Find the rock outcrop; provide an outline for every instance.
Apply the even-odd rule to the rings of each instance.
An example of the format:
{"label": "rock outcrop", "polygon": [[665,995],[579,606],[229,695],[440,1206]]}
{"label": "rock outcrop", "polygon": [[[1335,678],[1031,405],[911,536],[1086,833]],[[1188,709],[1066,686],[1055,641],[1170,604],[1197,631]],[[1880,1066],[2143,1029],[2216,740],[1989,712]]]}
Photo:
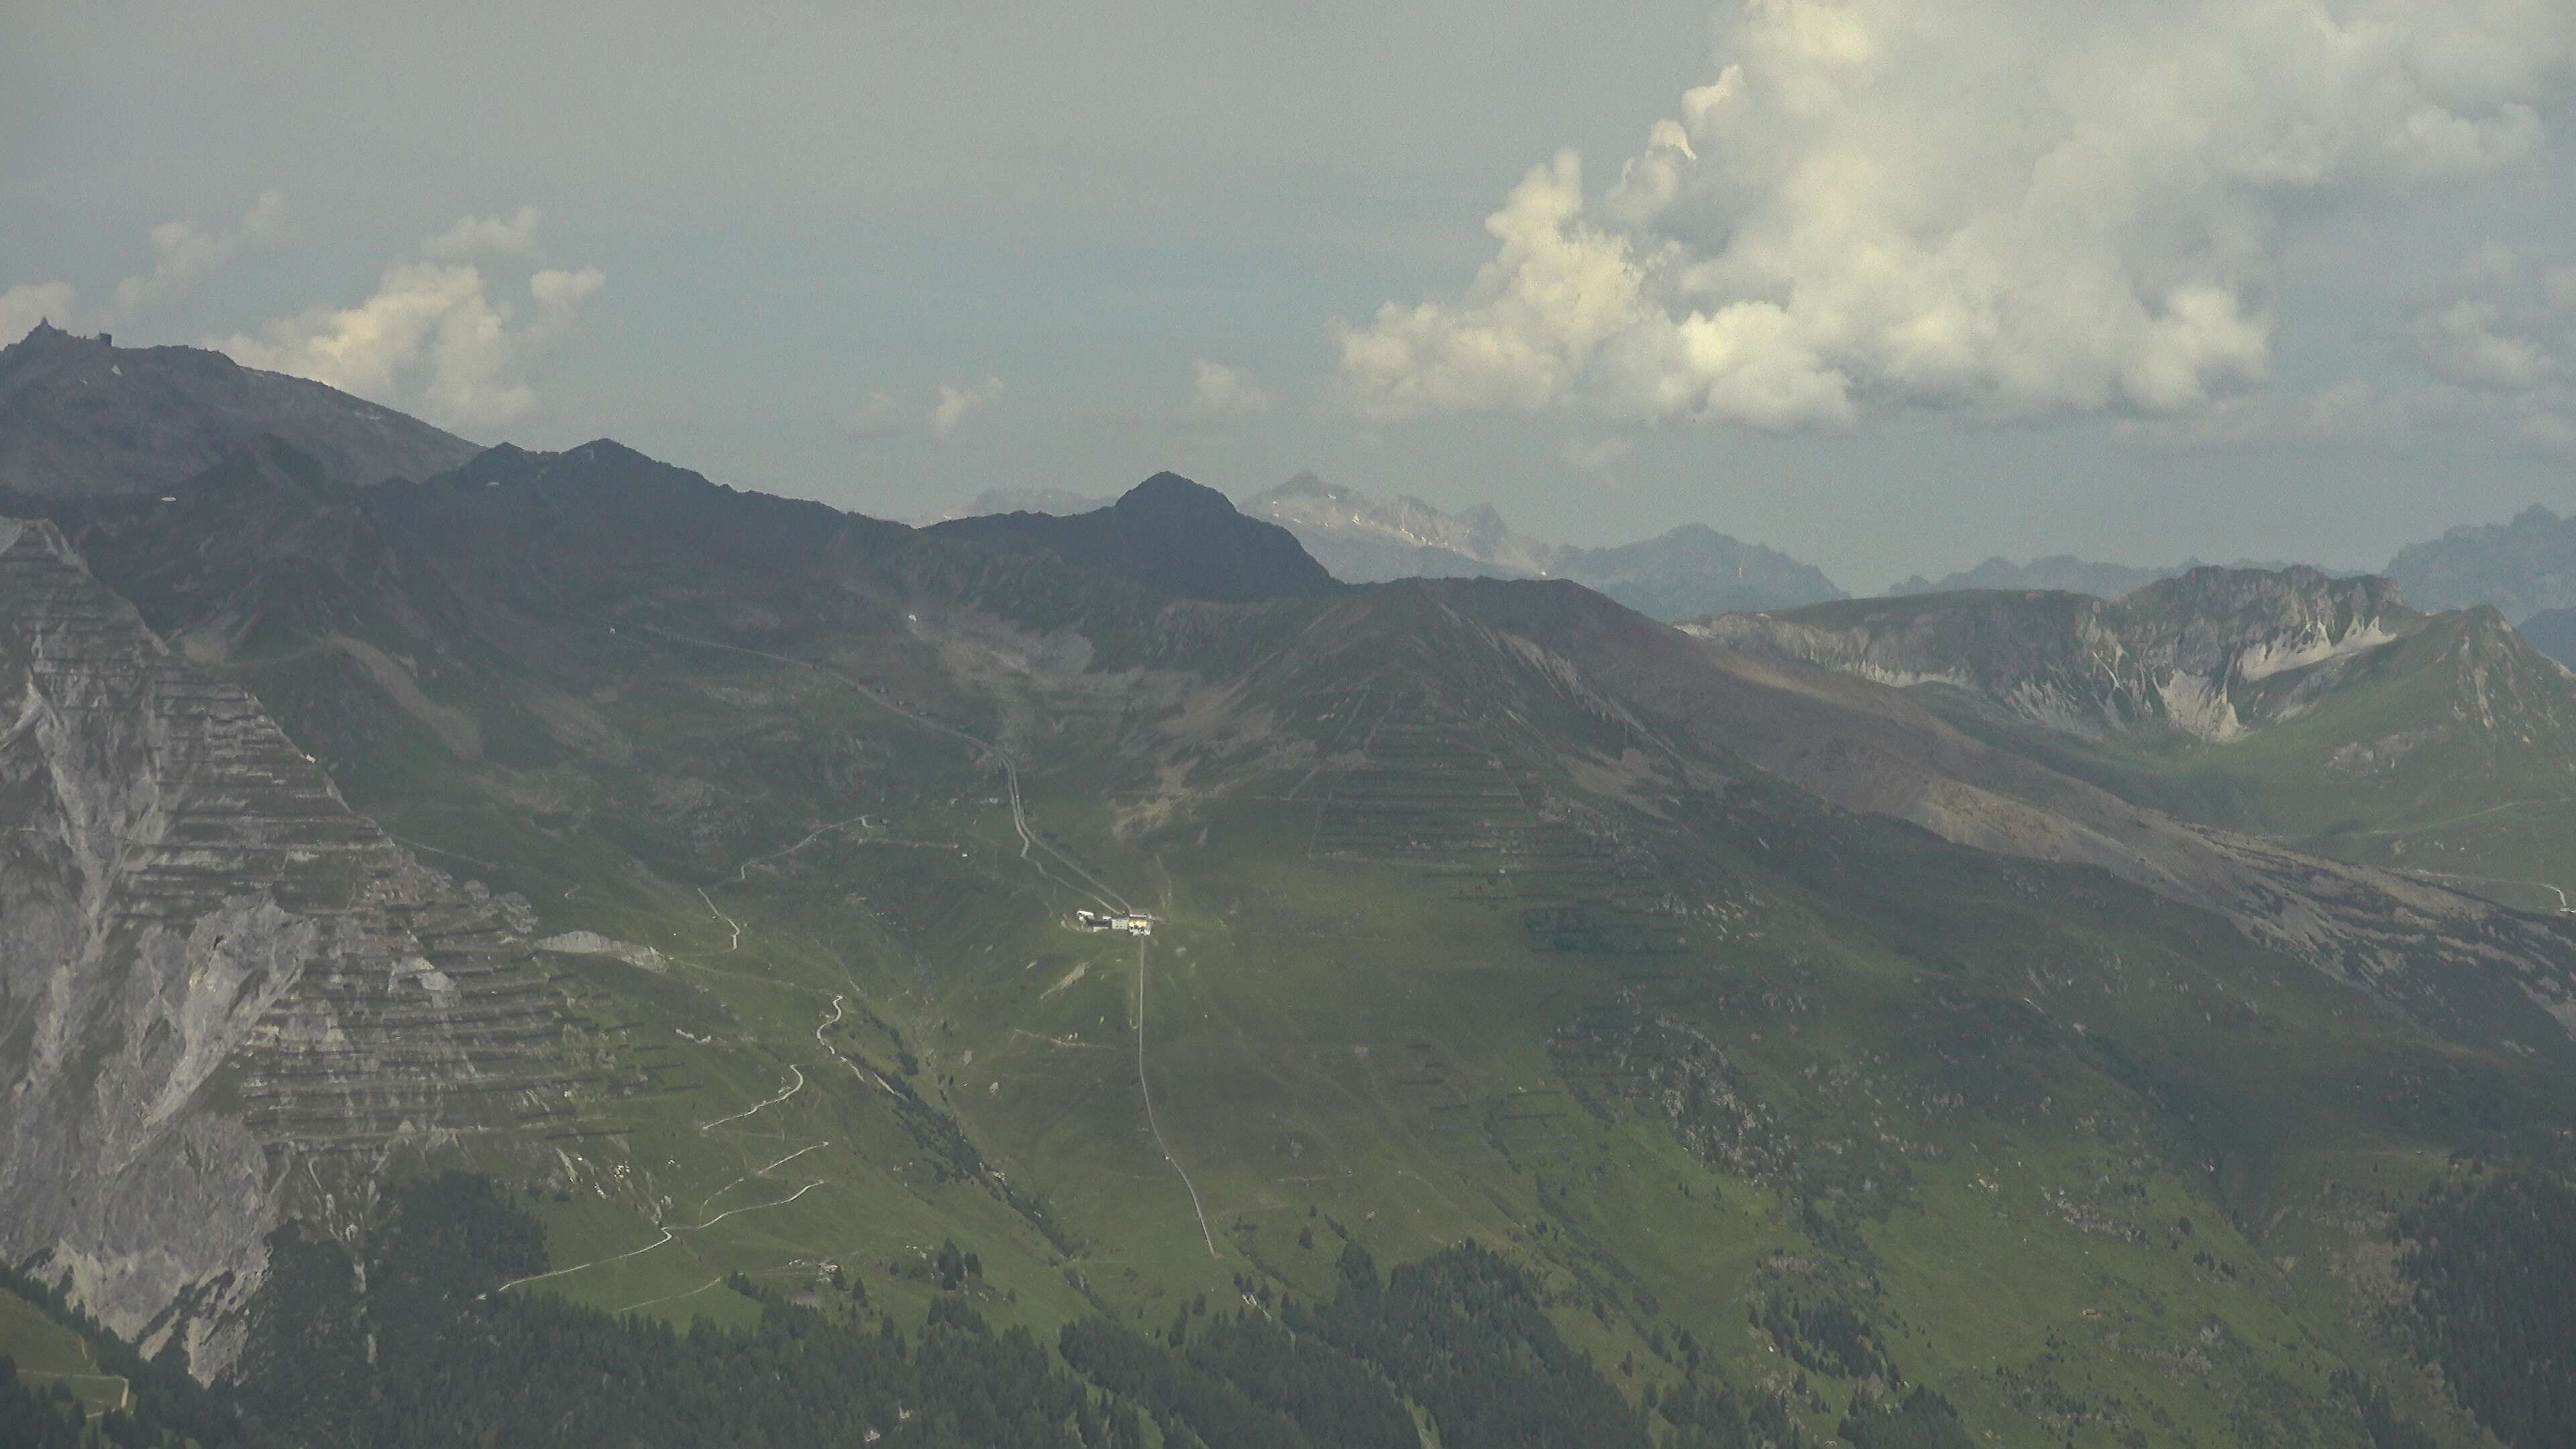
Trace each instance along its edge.
{"label": "rock outcrop", "polygon": [[52,524],[0,518],[0,1174],[0,1254],[69,1285],[74,1301],[153,1352],[177,1335],[199,1375],[219,1375],[239,1348],[239,1311],[263,1276],[269,1235],[292,1213],[327,1229],[367,1194],[374,1169],[398,1149],[571,1117],[584,1097],[564,1064],[561,998],[538,971],[505,905],[427,869],[342,800],[328,779],[247,693],[192,666],[153,635],[129,605],[97,582]]}
{"label": "rock outcrop", "polygon": [[2379,578],[2335,579],[2307,567],[2270,572],[2207,567],[2142,588],[2115,602],[2073,593],[1976,592],[1834,605],[1786,616],[1734,615],[1686,625],[1689,632],[1736,649],[1809,663],[1900,687],[1951,686],[2010,718],[2062,732],[2097,738],[2166,730],[2211,741],[2234,739],[2255,727],[2296,719],[2333,687],[2341,670],[2423,627],[2426,617],[2404,604],[2393,585]]}

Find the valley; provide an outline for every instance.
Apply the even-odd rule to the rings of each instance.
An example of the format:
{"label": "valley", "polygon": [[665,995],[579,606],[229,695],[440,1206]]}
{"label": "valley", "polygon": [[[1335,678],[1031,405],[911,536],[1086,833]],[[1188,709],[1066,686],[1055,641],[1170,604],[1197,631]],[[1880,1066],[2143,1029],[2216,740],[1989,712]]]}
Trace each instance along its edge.
{"label": "valley", "polygon": [[[142,492],[6,498],[12,751],[11,937],[0,1040],[13,1142],[89,1142],[93,1119],[199,1148],[0,1169],[24,1363],[67,1374],[66,1333],[155,1405],[238,1404],[246,1444],[501,1430],[493,1353],[572,1341],[632,1384],[581,1431],[637,1438],[722,1412],[776,1355],[806,1353],[857,1424],[897,1442],[1108,1444],[1423,1442],[1942,1445],[2493,1443],[2519,1388],[2452,1376],[2430,1344],[2468,1341],[2411,1265],[2495,1184],[2557,1171],[2576,1109],[2576,917],[2427,871],[2424,855],[2499,871],[2521,802],[2473,793],[2549,778],[2564,673],[2476,615],[2419,615],[2350,581],[2188,577],[2231,605],[1991,594],[1839,603],[1673,629],[1561,579],[1333,580],[1287,533],[1170,474],[1073,519],[1000,516],[918,529],[724,486],[604,440],[556,453],[494,447],[428,477],[352,483],[275,438]],[[118,799],[151,826],[223,878],[188,890],[84,822]],[[2376,777],[2331,762],[2445,710],[2463,728]],[[218,979],[218,934],[346,931]],[[526,1352],[515,1391],[571,1413],[583,1381]],[[152,1216],[99,1234],[89,1183],[151,1190]],[[110,946],[73,958],[27,933],[28,901]],[[1052,1416],[1006,1429],[924,1410],[1029,1402]],[[2275,771],[2231,795],[2202,762],[2222,749]],[[1150,936],[1078,928],[1079,911],[1151,915]],[[781,1436],[828,1403],[763,1397]],[[166,1079],[149,1109],[98,1096]]]}

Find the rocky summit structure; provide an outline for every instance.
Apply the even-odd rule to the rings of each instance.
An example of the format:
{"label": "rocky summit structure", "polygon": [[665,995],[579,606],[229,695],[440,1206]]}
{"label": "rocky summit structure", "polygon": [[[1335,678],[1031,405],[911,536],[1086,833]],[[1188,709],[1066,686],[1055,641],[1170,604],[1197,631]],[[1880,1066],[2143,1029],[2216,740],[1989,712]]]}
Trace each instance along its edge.
{"label": "rocky summit structure", "polygon": [[187,346],[118,347],[109,336],[82,337],[42,324],[0,350],[0,492],[50,499],[157,494],[267,436],[281,439],[318,461],[336,479],[365,484],[396,476],[422,478],[460,463],[477,452],[476,445],[411,417],[310,380],[239,365],[221,352]]}
{"label": "rocky summit structure", "polygon": [[98,584],[52,524],[0,518],[0,938],[0,1063],[14,1089],[0,1099],[0,1254],[70,1288],[72,1299],[152,1352],[177,1339],[200,1374],[220,1369],[240,1348],[240,1311],[264,1276],[270,1235],[292,1214],[322,1232],[358,1217],[372,1166],[406,1147],[577,1116],[581,1102],[563,1068],[561,999],[536,969],[508,904],[434,873],[359,814],[247,693],[194,667],[152,635],[131,606]]}

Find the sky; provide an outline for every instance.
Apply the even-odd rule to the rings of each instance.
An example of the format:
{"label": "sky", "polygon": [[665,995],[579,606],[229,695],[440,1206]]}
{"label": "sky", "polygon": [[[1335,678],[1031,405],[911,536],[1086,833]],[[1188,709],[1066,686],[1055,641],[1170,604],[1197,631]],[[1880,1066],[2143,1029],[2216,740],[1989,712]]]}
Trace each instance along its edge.
{"label": "sky", "polygon": [[2537,504],[2576,509],[2576,26],[2567,0],[1492,0],[910,5],[140,5],[0,6],[0,333],[43,317],[130,343],[191,343],[346,388],[478,439],[557,448],[607,435],[725,482],[906,518],[1000,487],[1110,494],[1167,467],[1242,497],[1300,472],[1453,508],[1492,501],[1523,531],[1586,545],[1626,541],[1694,520],[1818,563],[1848,589],[2057,551],[2138,564],[2258,557],[2371,568],[2404,543]]}

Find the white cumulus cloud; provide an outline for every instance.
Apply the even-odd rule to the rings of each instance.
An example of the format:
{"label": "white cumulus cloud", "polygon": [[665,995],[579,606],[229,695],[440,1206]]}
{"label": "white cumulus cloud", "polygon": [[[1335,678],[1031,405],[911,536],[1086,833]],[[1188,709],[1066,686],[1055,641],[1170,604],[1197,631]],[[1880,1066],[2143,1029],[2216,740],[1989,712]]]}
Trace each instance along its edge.
{"label": "white cumulus cloud", "polygon": [[911,421],[911,412],[887,392],[877,389],[835,424],[844,435],[854,438],[873,438],[887,436],[903,430]]}
{"label": "white cumulus cloud", "polygon": [[833,425],[843,436],[860,440],[882,439],[925,429],[944,441],[957,433],[971,418],[999,401],[1007,389],[1000,378],[988,375],[981,383],[943,384],[937,388],[935,398],[927,407],[905,402],[893,393],[881,389],[872,391],[855,406],[835,420]]}
{"label": "white cumulus cloud", "polygon": [[18,342],[40,322],[50,320],[56,327],[64,327],[73,314],[77,294],[71,284],[57,282],[13,285],[0,293],[0,346]]}
{"label": "white cumulus cloud", "polygon": [[2462,298],[2428,312],[2419,319],[2416,335],[2428,366],[2439,376],[2464,385],[2524,391],[2539,386],[2550,372],[2553,360],[2538,342],[2507,329],[2500,304],[2487,298]]}
{"label": "white cumulus cloud", "polygon": [[965,386],[942,385],[930,413],[930,423],[934,432],[943,439],[950,437],[972,416],[998,401],[1005,391],[1004,384],[998,377],[988,376],[982,383]]}
{"label": "white cumulus cloud", "polygon": [[322,306],[208,343],[242,363],[311,379],[394,406],[407,407],[442,425],[468,429],[500,426],[524,417],[539,404],[528,370],[571,331],[581,305],[605,286],[605,274],[596,268],[538,270],[526,279],[524,309],[478,267],[460,262],[411,258],[387,266],[374,293],[353,307]]}
{"label": "white cumulus cloud", "polygon": [[523,206],[510,218],[465,216],[438,234],[423,240],[420,251],[423,256],[433,260],[460,261],[482,256],[517,256],[532,253],[542,213],[534,206]]}
{"label": "white cumulus cloud", "polygon": [[1271,412],[1274,398],[1244,370],[1206,359],[1198,359],[1192,363],[1192,379],[1182,417],[1190,423],[1209,425],[1229,423]]}
{"label": "white cumulus cloud", "polygon": [[2104,410],[2151,416],[2186,413],[2269,379],[2283,215],[2497,169],[2531,156],[2542,137],[2536,104],[2556,94],[2576,53],[2576,7],[2559,0],[1745,0],[1721,20],[1715,79],[1692,91],[1596,196],[1571,152],[1533,169],[1487,223],[1498,250],[1458,298],[1384,307],[1366,325],[1339,325],[1342,376],[1365,417],[1572,405],[1620,419],[1700,418],[1773,428],[1840,424],[1883,406],[1957,407],[2000,418]]}
{"label": "white cumulus cloud", "polygon": [[1613,436],[1591,441],[1578,438],[1567,439],[1560,453],[1561,460],[1575,472],[1585,474],[1606,473],[1627,461],[1633,455],[1633,444],[1626,438]]}
{"label": "white cumulus cloud", "polygon": [[2526,443],[2548,453],[2576,452],[2576,395],[2560,364],[2576,344],[2576,268],[2531,268],[2510,251],[2492,242],[2474,252],[2416,318],[2415,337],[2425,369],[2449,388],[2437,388],[2452,414],[2488,429],[2506,425]]}
{"label": "white cumulus cloud", "polygon": [[169,221],[153,228],[150,235],[155,264],[149,273],[125,277],[114,290],[113,309],[116,316],[128,320],[155,307],[175,301],[249,249],[287,239],[293,234],[279,191],[263,191],[235,227],[207,231],[188,221]]}

